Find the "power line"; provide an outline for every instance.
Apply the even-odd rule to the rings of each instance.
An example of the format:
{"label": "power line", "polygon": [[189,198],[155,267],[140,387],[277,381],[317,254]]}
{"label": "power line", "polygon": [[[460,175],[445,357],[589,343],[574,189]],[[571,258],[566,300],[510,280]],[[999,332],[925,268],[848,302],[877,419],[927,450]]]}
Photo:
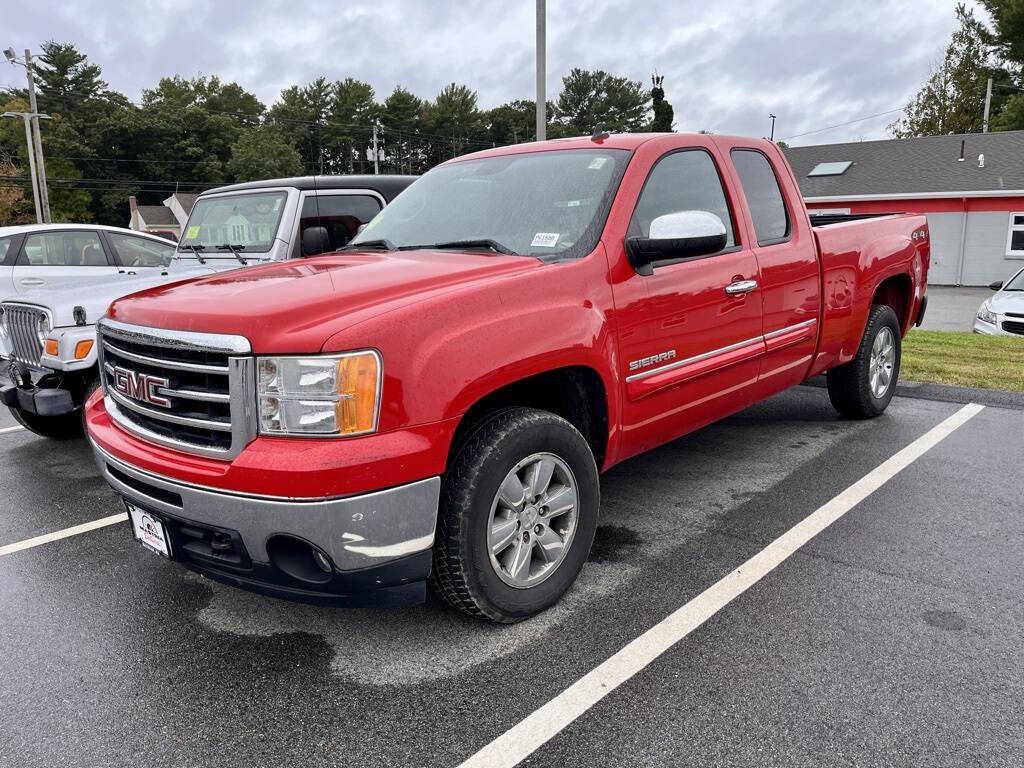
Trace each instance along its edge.
{"label": "power line", "polygon": [[902,112],[905,108],[903,107],[893,109],[862,117],[842,123],[821,128],[799,134],[787,136],[780,139],[784,141],[830,130],[836,128],[843,127],[867,120],[898,112]]}

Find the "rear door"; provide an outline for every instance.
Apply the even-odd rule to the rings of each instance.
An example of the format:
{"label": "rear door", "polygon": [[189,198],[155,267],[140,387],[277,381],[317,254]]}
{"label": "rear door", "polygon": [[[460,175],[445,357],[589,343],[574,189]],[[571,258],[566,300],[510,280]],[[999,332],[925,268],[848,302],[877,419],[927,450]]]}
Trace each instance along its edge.
{"label": "rear door", "polygon": [[639,195],[627,230],[630,236],[648,236],[651,223],[657,216],[684,211],[706,211],[716,214],[726,226],[728,237],[726,249],[712,255],[655,263],[652,276],[633,275],[614,287],[619,324],[619,339],[626,397],[624,412],[627,422],[623,448],[632,455],[741,408],[753,399],[763,348],[761,294],[754,288],[760,276],[754,251],[744,240],[734,199],[729,200],[720,169],[722,160],[709,140],[706,145],[670,151],[656,160]]}
{"label": "rear door", "polygon": [[750,215],[749,224],[760,273],[759,286],[763,304],[765,349],[760,375],[760,396],[764,397],[799,383],[807,376],[817,343],[821,299],[820,292],[821,281],[816,244],[806,216],[791,210],[786,200],[802,200],[794,181],[780,157],[770,159],[764,151],[740,145],[729,148],[730,158]]}
{"label": "rear door", "polygon": [[97,231],[86,229],[69,229],[65,230],[49,230],[27,234],[13,269],[14,287],[18,293],[44,287],[87,286],[91,283],[110,281],[119,271],[109,256]]}

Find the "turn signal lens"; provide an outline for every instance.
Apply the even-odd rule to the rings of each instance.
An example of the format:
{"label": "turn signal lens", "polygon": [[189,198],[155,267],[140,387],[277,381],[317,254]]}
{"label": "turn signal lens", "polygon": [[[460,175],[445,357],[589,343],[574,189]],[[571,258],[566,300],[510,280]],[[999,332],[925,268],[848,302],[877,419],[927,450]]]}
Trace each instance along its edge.
{"label": "turn signal lens", "polygon": [[92,339],[87,339],[81,340],[76,344],[74,355],[74,360],[82,360],[86,358],[93,348],[94,342]]}
{"label": "turn signal lens", "polygon": [[372,353],[363,353],[343,358],[338,361],[338,390],[341,397],[336,404],[336,423],[341,434],[351,434],[371,431],[374,427],[377,403],[379,376],[379,366],[377,356]]}
{"label": "turn signal lens", "polygon": [[45,354],[49,356],[56,357],[59,351],[59,344],[57,339],[47,338],[45,341]]}

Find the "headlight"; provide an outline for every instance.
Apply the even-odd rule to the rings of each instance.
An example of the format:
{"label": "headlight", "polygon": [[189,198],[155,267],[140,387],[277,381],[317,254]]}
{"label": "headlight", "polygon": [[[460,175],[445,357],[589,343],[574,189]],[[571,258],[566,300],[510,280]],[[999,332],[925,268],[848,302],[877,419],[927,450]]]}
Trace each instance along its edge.
{"label": "headlight", "polygon": [[995,314],[990,311],[987,306],[983,304],[977,314],[977,318],[988,324],[995,324],[997,319]]}
{"label": "headlight", "polygon": [[7,338],[8,334],[6,313],[4,309],[0,306],[0,338]]}
{"label": "headlight", "polygon": [[380,356],[375,351],[362,351],[340,355],[316,357],[263,357],[257,359],[257,388],[260,430],[262,434],[328,436],[347,436],[367,433],[376,430],[382,375]]}
{"label": "headlight", "polygon": [[50,330],[48,319],[45,315],[40,315],[37,324],[36,332],[41,347],[45,345],[46,340]]}

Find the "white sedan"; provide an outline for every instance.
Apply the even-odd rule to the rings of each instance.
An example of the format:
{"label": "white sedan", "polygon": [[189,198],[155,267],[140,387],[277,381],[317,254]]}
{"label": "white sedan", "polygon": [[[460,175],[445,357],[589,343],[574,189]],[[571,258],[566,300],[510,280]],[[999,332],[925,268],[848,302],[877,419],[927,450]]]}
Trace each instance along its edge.
{"label": "white sedan", "polygon": [[34,225],[0,227],[0,298],[12,298],[29,290],[41,288],[57,288],[70,285],[80,287],[95,283],[108,283],[119,273],[126,279],[158,275],[171,262],[177,244],[168,240],[128,229],[98,225],[66,224]]}
{"label": "white sedan", "polygon": [[994,335],[1017,335],[1024,336],[1024,267],[1004,283],[999,282],[989,285],[996,293],[981,304],[972,328],[975,333]]}

